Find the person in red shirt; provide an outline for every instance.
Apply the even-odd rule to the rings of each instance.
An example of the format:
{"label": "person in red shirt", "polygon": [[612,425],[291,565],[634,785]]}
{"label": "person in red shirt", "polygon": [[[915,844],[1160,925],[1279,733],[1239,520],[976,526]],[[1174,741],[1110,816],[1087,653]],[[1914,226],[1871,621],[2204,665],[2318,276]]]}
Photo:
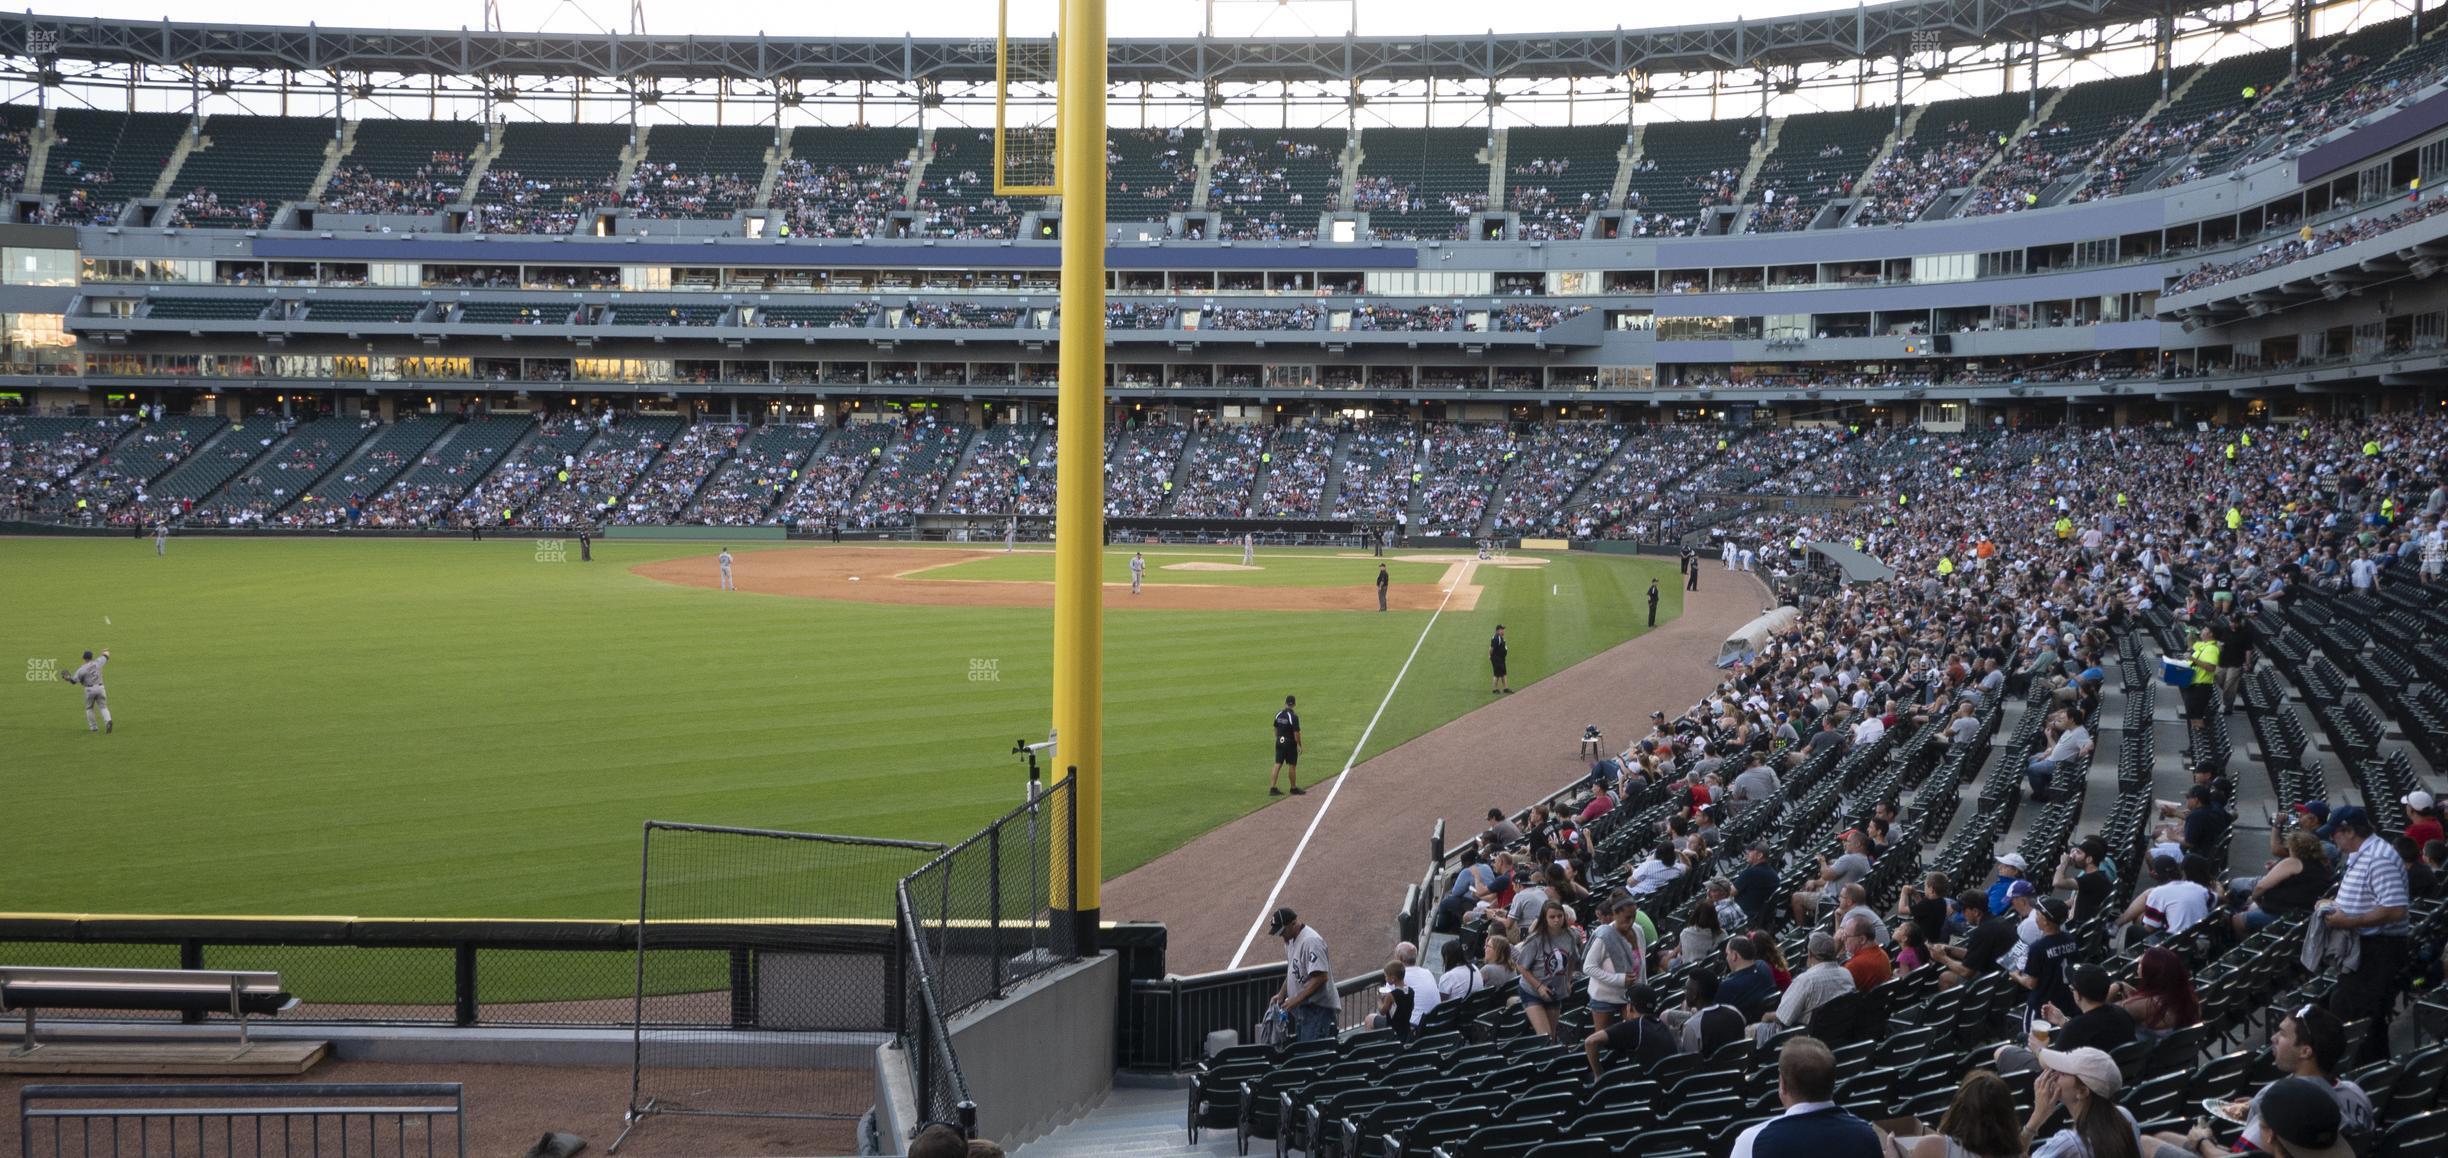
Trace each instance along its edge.
{"label": "person in red shirt", "polygon": [[2418,849],[2430,841],[2448,839],[2448,829],[2443,828],[2435,798],[2429,792],[2418,790],[2404,797],[2402,801],[2408,819],[2402,833]]}
{"label": "person in red shirt", "polygon": [[1846,922],[1839,932],[1839,948],[1846,953],[1845,969],[1852,975],[1858,990],[1866,992],[1893,978],[1893,962],[1877,944],[1875,934],[1865,919],[1857,917]]}

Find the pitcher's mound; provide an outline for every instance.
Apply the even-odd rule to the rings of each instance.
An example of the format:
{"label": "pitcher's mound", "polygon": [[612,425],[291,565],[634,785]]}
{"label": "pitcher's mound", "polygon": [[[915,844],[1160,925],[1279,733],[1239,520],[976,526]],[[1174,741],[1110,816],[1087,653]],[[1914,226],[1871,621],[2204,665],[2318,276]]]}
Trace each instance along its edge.
{"label": "pitcher's mound", "polygon": [[1163,565],[1160,570],[1179,571],[1238,572],[1262,570],[1262,568],[1238,564],[1195,561]]}

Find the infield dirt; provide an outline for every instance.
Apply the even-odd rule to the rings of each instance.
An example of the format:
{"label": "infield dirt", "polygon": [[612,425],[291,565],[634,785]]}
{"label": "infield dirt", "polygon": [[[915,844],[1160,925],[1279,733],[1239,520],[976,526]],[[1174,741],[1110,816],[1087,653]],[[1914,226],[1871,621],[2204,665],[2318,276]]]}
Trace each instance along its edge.
{"label": "infield dirt", "polygon": [[[831,547],[746,553],[735,557],[735,589],[752,593],[884,604],[995,607],[1052,607],[1054,586],[1048,582],[928,578],[925,572],[997,556],[1001,552],[899,547]],[[1130,597],[1127,583],[1106,583],[1108,610],[1259,611],[1377,611],[1374,586],[1366,582],[1337,586],[1249,586],[1168,581],[1147,584],[1142,595]],[[1404,556],[1411,561],[1444,562],[1449,566],[1437,584],[1395,583],[1389,587],[1389,608],[1396,611],[1472,610],[1482,589],[1473,580],[1478,559],[1458,556]],[[664,582],[704,588],[719,587],[719,571],[713,555],[645,563],[632,568],[635,573]],[[1445,603],[1445,588],[1453,588],[1453,601]]]}

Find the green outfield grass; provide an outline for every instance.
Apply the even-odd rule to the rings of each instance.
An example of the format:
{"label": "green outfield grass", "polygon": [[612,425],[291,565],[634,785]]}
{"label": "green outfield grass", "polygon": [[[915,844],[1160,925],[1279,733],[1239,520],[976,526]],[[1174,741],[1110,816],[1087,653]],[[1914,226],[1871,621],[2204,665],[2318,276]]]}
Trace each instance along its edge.
{"label": "green outfield grass", "polygon": [[[1383,560],[1367,557],[1340,557],[1328,550],[1270,550],[1257,553],[1256,570],[1167,569],[1178,565],[1201,563],[1240,567],[1241,552],[1234,548],[1205,547],[1201,548],[1144,548],[1146,584],[1324,587],[1345,586],[1365,589],[1373,586],[1378,563],[1385,563],[1392,583],[1422,584],[1436,582],[1448,568],[1447,562],[1404,562],[1399,554]],[[955,563],[910,576],[922,580],[992,580],[1051,582],[1054,575],[1054,555],[1042,549]],[[1102,563],[1105,583],[1128,584],[1132,547],[1107,549]]]}
{"label": "green outfield grass", "polygon": [[[594,564],[541,561],[534,542],[174,539],[166,559],[131,539],[0,540],[0,587],[10,594],[6,663],[26,669],[0,692],[10,823],[0,853],[7,908],[21,911],[613,917],[635,912],[639,822],[651,818],[928,839],[961,838],[1017,802],[1022,773],[1007,752],[1015,738],[1043,736],[1049,709],[1048,611],[858,605],[666,585],[628,572],[629,564],[708,552],[703,543],[599,542]],[[1266,802],[1270,718],[1286,692],[1300,694],[1312,779],[1340,768],[1419,635],[1428,614],[1137,612],[1108,619],[1106,875],[1118,875]],[[1672,563],[1575,553],[1538,570],[1481,569],[1487,593],[1476,610],[1439,619],[1367,748],[1373,755],[1488,701],[1483,646],[1494,622],[1507,624],[1518,687],[1640,632],[1644,587]],[[47,679],[88,647],[115,651],[107,678],[118,734],[88,735],[75,691]],[[1397,563],[1403,582],[1433,581],[1441,565]],[[1262,555],[1266,576],[1289,577],[1296,561]],[[1325,561],[1334,574],[1375,571],[1366,560]],[[733,544],[736,553],[827,548]],[[1663,616],[1679,611],[1679,585],[1668,582]]]}

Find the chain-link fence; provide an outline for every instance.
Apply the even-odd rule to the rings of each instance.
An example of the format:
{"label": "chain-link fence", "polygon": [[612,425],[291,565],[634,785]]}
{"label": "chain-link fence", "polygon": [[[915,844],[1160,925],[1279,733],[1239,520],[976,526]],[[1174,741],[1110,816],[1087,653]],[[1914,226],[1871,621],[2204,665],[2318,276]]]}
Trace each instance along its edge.
{"label": "chain-link fence", "polygon": [[1076,909],[1076,832],[1071,779],[1064,779],[906,877],[898,887],[901,934],[906,949],[900,1033],[924,1120],[966,1126],[973,1114],[946,1027],[952,1018],[983,1002],[999,998],[1015,985],[1077,957],[1079,948],[1067,915]]}
{"label": "chain-link fence", "polygon": [[[899,967],[890,905],[898,881],[944,848],[938,844],[649,821],[643,845],[636,967],[631,1125],[654,1113],[799,1117],[856,1117],[848,1092],[814,1088],[824,1075],[852,1072],[830,1062],[851,1035],[890,1032],[899,1026]],[[715,1065],[730,1067],[721,1082],[704,1081],[704,1070]]]}

